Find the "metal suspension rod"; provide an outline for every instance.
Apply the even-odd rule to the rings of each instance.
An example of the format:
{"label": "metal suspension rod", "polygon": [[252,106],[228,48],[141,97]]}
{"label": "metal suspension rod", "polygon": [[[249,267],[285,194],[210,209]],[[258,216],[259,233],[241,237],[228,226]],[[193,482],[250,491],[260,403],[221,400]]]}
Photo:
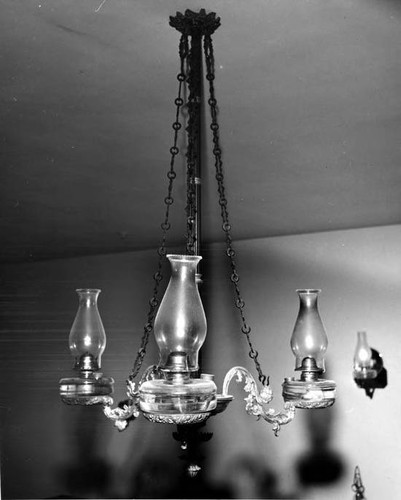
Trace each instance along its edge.
{"label": "metal suspension rod", "polygon": [[202,142],[202,102],[203,98],[202,71],[202,60],[203,56],[202,45],[203,38],[207,35],[211,35],[220,25],[220,20],[214,12],[208,13],[202,8],[198,13],[187,9],[184,14],[177,12],[176,16],[170,16],[170,25],[191,39],[188,60],[189,71],[188,80],[189,95],[188,102],[189,119],[187,131],[188,137],[187,168],[188,168],[187,189],[188,198],[187,215],[188,222],[187,231],[187,252],[201,255],[201,243],[202,239],[201,226],[201,190],[202,158],[201,154]]}
{"label": "metal suspension rod", "polygon": [[191,135],[189,142],[192,146],[191,156],[190,160],[192,164],[190,175],[188,180],[192,199],[191,200],[190,214],[192,227],[193,251],[195,255],[201,255],[201,191],[202,157],[201,153],[202,143],[202,100],[203,96],[202,87],[202,36],[198,31],[191,36],[189,85],[190,91],[189,113],[190,111],[190,126],[187,133]]}

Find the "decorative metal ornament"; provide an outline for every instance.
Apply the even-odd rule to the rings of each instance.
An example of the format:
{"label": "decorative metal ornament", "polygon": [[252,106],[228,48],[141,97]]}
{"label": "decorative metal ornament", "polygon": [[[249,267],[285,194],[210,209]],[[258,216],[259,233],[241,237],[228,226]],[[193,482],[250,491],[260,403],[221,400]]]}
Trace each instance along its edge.
{"label": "decorative metal ornament", "polygon": [[269,404],[273,398],[272,389],[268,386],[264,386],[259,393],[255,380],[248,370],[241,366],[237,366],[230,369],[226,375],[223,384],[223,388],[222,392],[223,396],[228,396],[228,388],[231,381],[235,376],[238,383],[244,381],[244,390],[250,394],[245,398],[246,404],[245,409],[248,414],[257,417],[258,419],[262,417],[264,420],[273,425],[273,433],[277,436],[280,430],[281,426],[287,424],[292,421],[295,415],[295,405],[289,402],[284,404],[284,411],[278,412],[271,408],[265,409],[265,405]]}
{"label": "decorative metal ornament", "polygon": [[201,36],[212,35],[220,25],[220,19],[214,12],[206,13],[205,9],[202,9],[198,12],[194,12],[188,9],[183,14],[177,11],[176,16],[170,16],[170,22],[169,24],[184,35],[189,36]]}
{"label": "decorative metal ornament", "polygon": [[365,488],[362,483],[362,480],[359,467],[357,465],[355,468],[354,474],[354,478],[352,486],[352,489],[355,494],[354,500],[363,500],[367,497],[364,496]]}
{"label": "decorative metal ornament", "polygon": [[201,469],[201,467],[196,464],[190,464],[187,469],[189,476],[193,478],[193,477],[197,477],[196,476]]}

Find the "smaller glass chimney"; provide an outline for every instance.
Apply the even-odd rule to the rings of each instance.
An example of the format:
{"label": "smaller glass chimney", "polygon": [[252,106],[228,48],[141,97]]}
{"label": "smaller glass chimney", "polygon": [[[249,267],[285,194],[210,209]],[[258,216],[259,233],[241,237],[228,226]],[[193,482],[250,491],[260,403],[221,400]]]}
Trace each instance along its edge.
{"label": "smaller glass chimney", "polygon": [[300,381],[293,378],[286,378],[283,384],[283,396],[285,401],[291,402],[298,408],[320,408],[331,406],[335,400],[336,384],[332,381],[318,378],[320,374],[324,373],[325,369],[324,357],[328,343],[327,336],[318,309],[318,296],[321,290],[315,289],[301,289],[297,291],[300,302],[299,311],[294,328],[290,344],[296,359],[295,370],[301,372]]}
{"label": "smaller glass chimney", "polygon": [[366,331],[358,331],[357,334],[357,343],[354,356],[354,366],[353,377],[356,379],[362,379],[375,378],[378,374],[378,370],[374,368],[375,362],[372,356],[372,350],[368,344],[367,335]]}
{"label": "smaller glass chimney", "polygon": [[100,370],[101,364],[101,357],[106,345],[106,335],[97,305],[98,296],[101,290],[97,289],[76,289],[79,299],[78,310],[69,335],[69,345],[71,353],[74,358],[74,370],[79,372],[78,377],[70,378],[64,378],[60,380],[60,394],[62,401],[68,404],[77,404],[84,405],[103,404],[107,402],[107,398],[113,391],[114,379],[102,377]]}

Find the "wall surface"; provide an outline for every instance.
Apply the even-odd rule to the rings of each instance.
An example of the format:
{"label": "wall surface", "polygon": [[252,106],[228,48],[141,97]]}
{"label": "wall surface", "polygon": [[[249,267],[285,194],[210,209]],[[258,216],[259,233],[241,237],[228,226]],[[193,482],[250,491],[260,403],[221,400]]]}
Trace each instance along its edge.
{"label": "wall surface", "polygon": [[[186,490],[184,496],[255,498],[341,499],[352,498],[351,484],[355,465],[359,465],[368,498],[401,498],[401,482],[398,471],[401,440],[398,430],[400,414],[399,332],[401,328],[401,226],[385,227],[245,241],[236,244],[240,281],[246,306],[245,311],[264,372],[269,374],[275,396],[272,407],[282,407],[281,384],[284,377],[294,375],[294,359],[289,347],[289,340],[298,310],[297,288],[321,288],[320,311],[328,333],[327,376],[337,382],[338,398],[332,409],[313,411],[298,411],[296,419],[276,439],[268,425],[249,416],[244,411],[242,386],[233,382],[230,388],[235,400],[224,413],[209,420],[205,429],[215,434],[210,442],[201,445],[203,460],[203,490]],[[108,345],[103,360],[103,373],[116,379],[116,400],[125,399],[124,383],[139,345],[153,287],[152,276],[158,260],[153,251],[8,266],[1,270],[0,395],[1,449],[1,485],[4,498],[51,498],[63,496],[86,498],[148,498],[179,497],[176,486],[183,483],[179,444],[170,436],[174,429],[139,419],[121,434],[104,418],[99,407],[82,408],[61,405],[58,394],[58,379],[71,373],[71,364],[67,344],[68,333],[77,310],[76,287],[101,287],[99,307],[108,336]],[[231,289],[227,279],[228,267],[221,244],[213,244],[204,251],[204,283],[202,290],[208,319],[209,335],[202,352],[203,371],[216,373],[216,383],[220,388],[225,372],[233,365],[241,364],[253,369],[245,340],[240,332]],[[368,399],[352,380],[352,362],[357,330],[366,329],[371,345],[382,353],[388,373],[388,387],[375,393],[373,399]],[[152,339],[145,366],[158,360]]]}

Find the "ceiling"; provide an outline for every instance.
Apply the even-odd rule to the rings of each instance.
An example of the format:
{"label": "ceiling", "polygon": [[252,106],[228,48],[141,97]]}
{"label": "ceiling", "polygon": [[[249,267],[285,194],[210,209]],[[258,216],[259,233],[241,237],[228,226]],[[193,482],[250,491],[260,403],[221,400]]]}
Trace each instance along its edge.
{"label": "ceiling", "polygon": [[[159,245],[166,192],[177,80],[179,33],[168,25],[168,17],[178,11],[206,9],[221,17],[221,26],[213,36],[216,60],[216,85],[229,207],[235,239],[251,238],[401,223],[401,3],[397,0],[220,0],[216,1],[144,0],[0,0],[0,59],[1,167],[0,260],[5,263],[142,249]],[[212,161],[206,160],[203,169],[203,234],[206,241],[222,240]],[[174,194],[174,218],[170,241],[173,245],[183,237],[182,216],[183,178],[179,174]],[[177,171],[182,174],[185,166],[179,161]]]}

